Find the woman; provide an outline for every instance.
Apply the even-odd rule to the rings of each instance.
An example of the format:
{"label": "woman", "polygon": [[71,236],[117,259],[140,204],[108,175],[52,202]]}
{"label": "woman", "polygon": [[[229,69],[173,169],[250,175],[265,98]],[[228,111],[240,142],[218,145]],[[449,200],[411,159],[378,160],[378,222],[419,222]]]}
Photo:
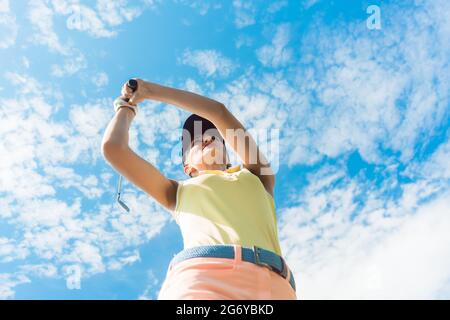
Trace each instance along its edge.
{"label": "woman", "polygon": [[[187,91],[167,87],[136,78],[137,90],[133,91],[124,83],[121,99],[116,100],[116,114],[107,127],[102,144],[102,153],[111,165],[128,180],[143,190],[171,212],[182,233],[185,248],[172,259],[157,299],[296,299],[294,278],[283,258],[279,244],[273,195],[275,182],[275,176],[263,154],[259,150],[253,138],[222,103]],[[183,181],[168,179],[156,168],[133,152],[128,145],[128,130],[136,114],[138,104],[147,98],[174,105],[193,114],[184,122],[182,138],[182,155],[184,172],[191,178]],[[225,141],[233,148],[242,161],[242,165],[230,166]]]}

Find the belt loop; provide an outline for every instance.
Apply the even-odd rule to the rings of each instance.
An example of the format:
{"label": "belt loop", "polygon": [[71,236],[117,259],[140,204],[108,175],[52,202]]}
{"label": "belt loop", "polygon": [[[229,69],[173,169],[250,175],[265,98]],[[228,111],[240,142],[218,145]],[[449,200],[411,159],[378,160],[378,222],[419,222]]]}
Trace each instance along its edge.
{"label": "belt loop", "polygon": [[242,246],[238,244],[235,244],[233,245],[234,249],[234,264],[236,268],[236,265],[240,264],[242,260]]}

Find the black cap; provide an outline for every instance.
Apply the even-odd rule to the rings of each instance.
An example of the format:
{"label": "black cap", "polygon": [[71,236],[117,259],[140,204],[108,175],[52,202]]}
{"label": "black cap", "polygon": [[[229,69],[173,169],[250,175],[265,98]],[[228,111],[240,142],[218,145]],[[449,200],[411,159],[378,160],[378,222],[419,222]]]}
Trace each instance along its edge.
{"label": "black cap", "polygon": [[190,149],[192,141],[193,141],[196,135],[203,135],[207,131],[211,129],[215,130],[211,130],[211,134],[217,139],[221,140],[225,145],[225,141],[218,130],[212,122],[196,114],[191,114],[186,120],[183,126],[183,130],[181,140],[182,138],[182,159],[183,165],[185,162],[185,152]]}

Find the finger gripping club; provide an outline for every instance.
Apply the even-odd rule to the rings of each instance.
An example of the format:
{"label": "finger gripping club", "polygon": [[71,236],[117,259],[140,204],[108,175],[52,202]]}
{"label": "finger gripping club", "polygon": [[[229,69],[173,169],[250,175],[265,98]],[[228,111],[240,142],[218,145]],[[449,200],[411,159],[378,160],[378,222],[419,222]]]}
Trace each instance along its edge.
{"label": "finger gripping club", "polygon": [[[138,83],[137,80],[133,79],[129,79],[127,83],[127,86],[134,92],[136,91],[138,87]],[[125,98],[124,100],[128,102],[129,100],[129,98]]]}

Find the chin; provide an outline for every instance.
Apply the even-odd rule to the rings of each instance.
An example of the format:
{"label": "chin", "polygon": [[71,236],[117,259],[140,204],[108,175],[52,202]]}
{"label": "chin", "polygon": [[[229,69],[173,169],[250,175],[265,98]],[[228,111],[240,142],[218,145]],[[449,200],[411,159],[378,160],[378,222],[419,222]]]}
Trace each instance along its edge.
{"label": "chin", "polygon": [[[203,158],[205,163],[217,164],[221,164],[220,163],[224,157],[222,150],[215,148],[211,148],[207,150],[208,147],[207,146],[204,150],[203,148]],[[210,161],[205,161],[208,160]]]}

